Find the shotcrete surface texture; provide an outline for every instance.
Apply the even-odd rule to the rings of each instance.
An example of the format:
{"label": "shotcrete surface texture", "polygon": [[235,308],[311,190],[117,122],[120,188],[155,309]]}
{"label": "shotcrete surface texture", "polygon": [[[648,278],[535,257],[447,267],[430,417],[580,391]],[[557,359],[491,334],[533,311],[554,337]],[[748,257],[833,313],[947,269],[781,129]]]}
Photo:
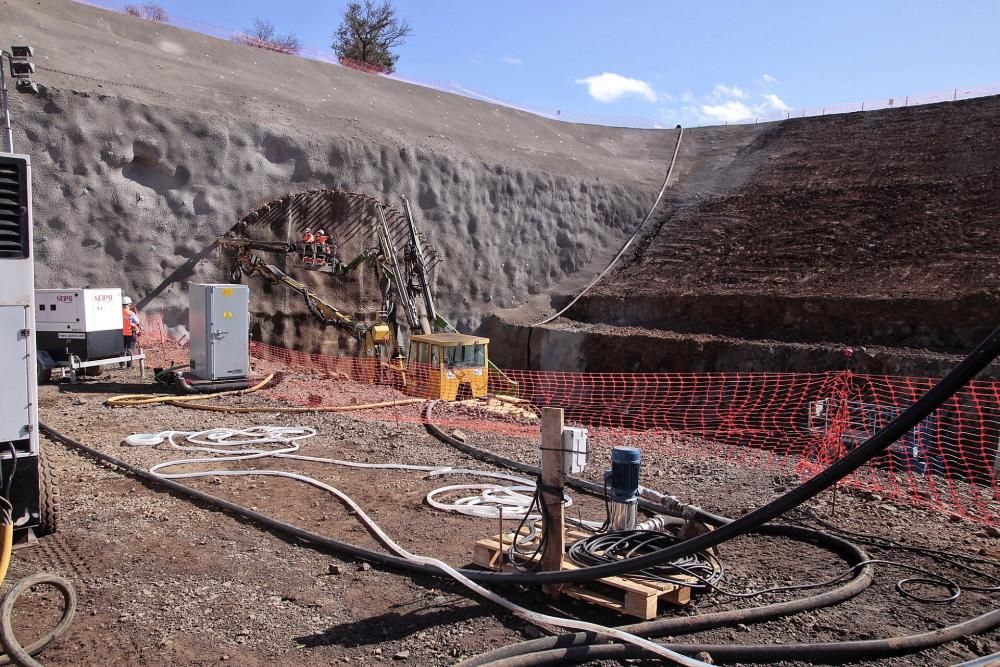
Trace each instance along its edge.
{"label": "shotcrete surface texture", "polygon": [[[676,136],[675,131],[636,130],[569,124],[344,68],[263,51],[63,0],[27,4],[5,0],[0,5],[11,38],[34,45],[41,95],[13,97],[16,148],[32,155],[38,286],[44,287],[91,285],[121,286],[147,310],[163,310],[172,324],[184,324],[187,301],[184,283],[226,281],[222,258],[211,250],[212,241],[261,204],[299,191],[332,188],[370,194],[398,206],[399,194],[410,198],[419,222],[444,261],[435,277],[440,309],[463,329],[476,329],[493,308],[517,306],[527,295],[544,292],[567,275],[604,262],[651,206]],[[289,327],[268,342],[333,353],[317,329]],[[305,309],[295,295],[276,292],[253,301],[256,316],[279,312],[304,317]]]}

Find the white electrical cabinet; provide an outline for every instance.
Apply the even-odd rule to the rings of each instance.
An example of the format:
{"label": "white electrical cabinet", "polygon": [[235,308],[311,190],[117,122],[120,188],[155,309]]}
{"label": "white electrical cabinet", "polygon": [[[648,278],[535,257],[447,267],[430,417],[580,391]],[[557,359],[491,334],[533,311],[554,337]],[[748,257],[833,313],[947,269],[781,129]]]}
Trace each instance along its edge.
{"label": "white electrical cabinet", "polygon": [[205,380],[214,381],[249,377],[249,287],[237,284],[191,284],[189,292],[190,370],[188,375]]}
{"label": "white electrical cabinet", "polygon": [[0,392],[0,443],[13,442],[19,456],[37,456],[37,370],[35,354],[35,321],[33,305],[34,287],[33,260],[31,255],[32,239],[30,161],[27,155],[0,154],[0,375],[3,379]]}
{"label": "white electrical cabinet", "polygon": [[575,427],[565,427],[562,433],[564,455],[563,460],[564,474],[577,474],[584,471],[588,459],[587,440],[587,429]]}
{"label": "white electrical cabinet", "polygon": [[53,359],[65,361],[71,353],[84,361],[122,356],[124,347],[121,288],[71,288],[67,289],[35,289],[35,311],[38,349],[48,352]]}

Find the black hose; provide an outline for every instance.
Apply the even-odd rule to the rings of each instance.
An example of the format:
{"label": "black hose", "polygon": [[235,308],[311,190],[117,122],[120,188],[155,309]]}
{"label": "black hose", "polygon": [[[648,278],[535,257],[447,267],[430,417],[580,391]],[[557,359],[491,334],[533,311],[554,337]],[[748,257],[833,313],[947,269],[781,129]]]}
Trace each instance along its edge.
{"label": "black hose", "polygon": [[[274,519],[260,513],[158,476],[85,445],[40,423],[40,430],[49,438],[80,450],[143,479],[198,499],[284,533],[345,554],[417,573],[441,576],[440,572],[431,567],[334,540]],[[870,566],[864,565],[853,580],[837,589],[812,597],[755,608],[741,609],[689,617],[669,618],[621,627],[625,632],[642,632],[648,636],[690,633],[741,622],[757,622],[832,605],[855,596],[870,584],[872,575]],[[919,650],[963,636],[995,628],[1000,621],[1000,610],[956,626],[909,637],[846,643],[845,647],[839,649],[839,644],[787,645],[794,649],[811,650],[831,646],[830,654],[853,649],[866,656],[890,646],[896,652]],[[537,664],[526,662],[503,662],[503,660],[551,659],[564,662],[596,659],[595,652],[627,648],[620,645],[585,645],[589,641],[596,641],[598,636],[588,633],[577,633],[573,635],[544,638],[535,642],[555,643],[556,651],[502,658],[500,664]],[[846,540],[798,526],[768,525],[757,531],[762,534],[779,535],[814,541],[827,547],[853,564],[867,560],[867,553]],[[706,649],[723,657],[724,652],[739,647],[727,647],[678,645],[677,649],[682,652],[690,648],[695,653]],[[473,579],[488,580],[495,574],[466,570],[459,571]],[[502,649],[507,652],[519,648],[537,649],[534,641]],[[781,646],[748,647],[748,650],[781,650]],[[462,665],[481,665],[485,663],[475,659]],[[936,638],[933,643],[919,644],[928,637]],[[498,657],[496,652],[481,657]]]}
{"label": "black hose", "polygon": [[[702,652],[709,652],[714,662],[741,662],[764,663],[797,660],[813,663],[830,664],[853,660],[868,660],[916,652],[972,635],[991,631],[1000,626],[1000,610],[994,610],[957,624],[922,633],[881,639],[834,642],[749,645],[663,644],[674,651],[692,656]],[[465,663],[493,667],[522,667],[578,663],[596,660],[647,657],[648,653],[633,645],[617,644],[601,644],[560,648],[487,662]]]}
{"label": "black hose", "polygon": [[248,378],[237,379],[225,381],[216,381],[205,383],[193,383],[182,375],[178,375],[175,380],[175,386],[179,393],[187,395],[216,393],[222,391],[234,391],[247,389],[250,385]]}
{"label": "black hose", "polygon": [[[522,463],[476,447],[449,435],[432,421],[433,409],[438,400],[431,400],[425,404],[423,418],[425,429],[434,437],[468,455],[478,460],[521,472],[536,477],[541,476],[541,468]],[[566,485],[577,490],[605,498],[608,492],[604,485],[591,482],[577,477],[566,476]],[[729,518],[709,512],[698,507],[689,505],[684,507],[696,518],[716,526],[732,522]],[[655,513],[673,514],[670,509],[639,497],[638,502],[640,507]]]}
{"label": "black hose", "polygon": [[[620,630],[645,637],[682,636],[726,626],[759,623],[818,609],[830,607],[855,597],[869,587],[873,579],[873,568],[869,563],[858,568],[854,578],[838,588],[813,596],[763,606],[688,616],[669,617],[619,626]],[[499,648],[463,661],[456,667],[478,667],[503,659],[529,653],[587,645],[606,640],[593,633],[577,632],[525,641]],[[853,566],[869,561],[870,555],[854,544],[817,531],[800,532],[800,526],[778,525],[766,525],[759,530],[760,534],[811,542],[830,550]]]}
{"label": "black hose", "polygon": [[[0,660],[0,665],[13,663],[25,667],[41,667],[40,663],[31,657],[39,653],[67,630],[75,614],[77,603],[77,595],[71,583],[60,576],[43,573],[30,576],[18,581],[4,597],[0,605],[0,641],[6,653]],[[27,647],[22,647],[15,635],[12,625],[13,608],[19,596],[32,587],[43,584],[52,585],[63,595],[64,605],[61,619],[53,629]]]}
{"label": "black hose", "polygon": [[[141,479],[204,502],[218,508],[258,523],[285,535],[306,541],[339,554],[422,575],[443,576],[439,570],[433,567],[330,538],[276,519],[256,511],[154,474],[82,443],[40,422],[40,431],[52,440],[76,449]],[[740,610],[707,615],[722,618],[734,618],[733,623],[742,622],[746,618],[762,620],[832,604],[855,596],[871,583],[871,568],[866,565],[859,569],[854,579],[839,588],[821,595],[762,608]],[[768,525],[757,531],[760,535],[785,536],[814,543],[828,549],[845,560],[853,567],[868,559],[868,555],[849,541],[800,526]],[[507,575],[479,570],[459,569],[460,573],[475,581],[486,584],[507,583]],[[742,615],[759,609],[773,610],[774,614],[757,617]],[[691,622],[696,621],[696,617],[675,620]]]}
{"label": "black hose", "polygon": [[999,326],[949,373],[879,432],[810,479],[767,504],[713,530],[653,553],[614,563],[577,569],[533,574],[512,573],[496,574],[489,582],[537,585],[587,582],[599,578],[620,575],[687,556],[705,550],[753,530],[821,493],[885,450],[952,396],[991,362],[1000,352],[1000,328]]}
{"label": "black hose", "polygon": [[7,442],[6,445],[10,453],[11,459],[11,467],[9,473],[2,483],[2,495],[5,500],[10,501],[12,484],[17,470],[17,453],[16,448],[13,442]]}

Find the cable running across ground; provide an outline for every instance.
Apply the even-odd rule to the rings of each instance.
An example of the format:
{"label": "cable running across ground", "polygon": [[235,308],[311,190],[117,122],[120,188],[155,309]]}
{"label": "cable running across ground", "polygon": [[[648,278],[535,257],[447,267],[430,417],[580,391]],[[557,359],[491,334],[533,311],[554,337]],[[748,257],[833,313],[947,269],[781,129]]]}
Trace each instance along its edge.
{"label": "cable running across ground", "polygon": [[[346,465],[354,467],[410,470],[430,472],[444,472],[442,467],[396,464],[373,464],[342,461],[292,453],[299,449],[299,441],[316,436],[315,428],[301,427],[258,426],[243,430],[219,428],[196,432],[168,431],[152,434],[135,434],[125,439],[126,444],[134,446],[157,446],[165,442],[175,449],[227,455],[170,461],[155,465],[148,470],[151,474],[169,480],[224,476],[269,476],[293,479],[331,493],[351,509],[363,525],[388,549],[404,559],[433,567],[485,598],[536,624],[591,632],[639,647],[648,652],[687,667],[704,667],[707,663],[685,656],[655,642],[612,628],[593,623],[561,618],[533,611],[516,604],[477,584],[450,565],[438,559],[412,553],[397,543],[349,496],[335,487],[308,476],[281,470],[245,470],[217,469],[179,473],[164,473],[164,469],[182,465],[227,463],[270,458],[280,458]],[[447,468],[448,473],[479,474],[483,471]],[[280,445],[273,449],[235,449],[248,446],[257,447],[272,444]],[[176,437],[184,437],[190,445],[177,444]],[[494,477],[511,477],[500,473],[486,473]]]}

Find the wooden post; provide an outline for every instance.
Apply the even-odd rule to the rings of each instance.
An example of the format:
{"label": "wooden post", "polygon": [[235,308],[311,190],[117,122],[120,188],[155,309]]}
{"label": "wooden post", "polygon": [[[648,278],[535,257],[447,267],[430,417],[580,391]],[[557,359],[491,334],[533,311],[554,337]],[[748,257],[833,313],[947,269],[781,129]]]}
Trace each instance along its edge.
{"label": "wooden post", "polygon": [[[564,517],[563,495],[562,491],[565,481],[563,462],[564,456],[562,435],[564,424],[564,414],[562,408],[543,408],[541,428],[541,465],[543,485],[554,491],[543,491],[540,498],[544,508],[543,517],[547,517],[543,525],[545,547],[541,557],[541,571],[560,571],[565,548]],[[554,597],[558,597],[561,585],[547,585],[542,589]]]}

